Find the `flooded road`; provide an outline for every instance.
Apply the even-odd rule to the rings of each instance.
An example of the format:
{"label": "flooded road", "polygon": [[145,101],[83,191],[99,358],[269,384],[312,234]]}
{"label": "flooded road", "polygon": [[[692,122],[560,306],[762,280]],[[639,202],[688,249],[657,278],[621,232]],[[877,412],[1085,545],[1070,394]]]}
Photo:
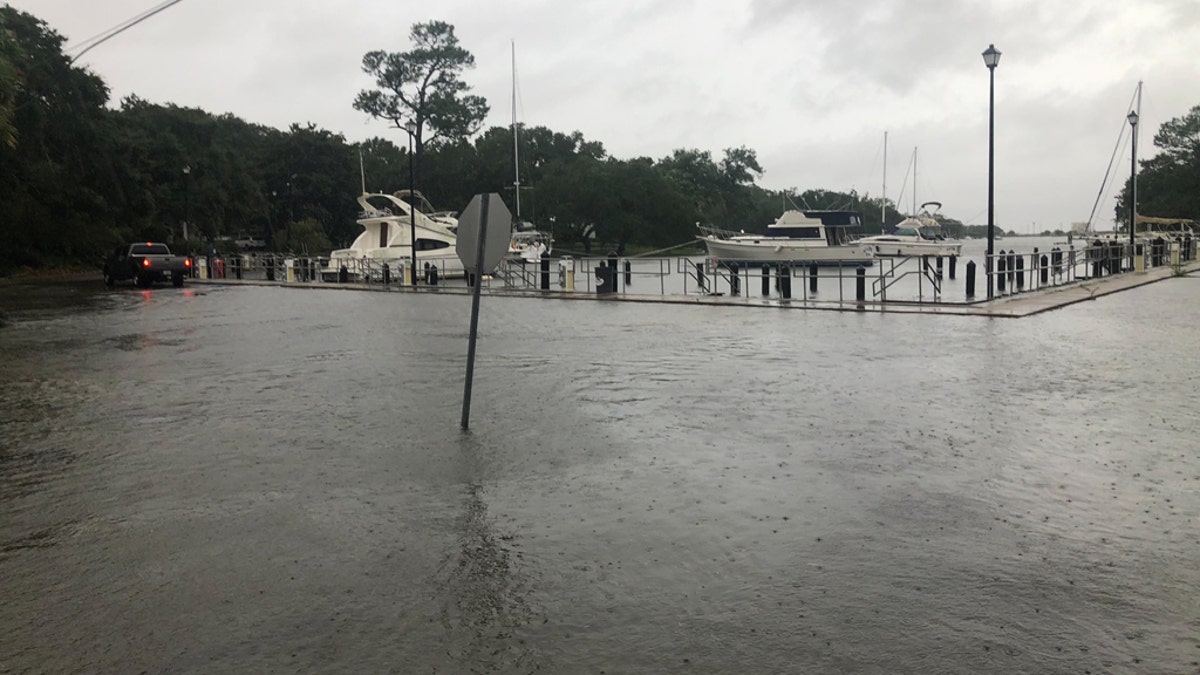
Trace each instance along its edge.
{"label": "flooded road", "polygon": [[470,297],[255,287],[105,290],[100,282],[0,287],[0,367],[6,375],[0,393],[0,672],[242,672],[563,673],[901,672],[1190,673],[1200,671],[1198,390],[1195,327],[1200,324],[1200,279],[1183,277],[1022,320],[483,298],[470,433],[459,431]]}

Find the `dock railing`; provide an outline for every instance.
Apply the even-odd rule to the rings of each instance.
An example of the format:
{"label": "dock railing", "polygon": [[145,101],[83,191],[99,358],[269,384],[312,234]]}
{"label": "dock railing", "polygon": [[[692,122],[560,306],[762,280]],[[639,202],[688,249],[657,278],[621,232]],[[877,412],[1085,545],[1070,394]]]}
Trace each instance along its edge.
{"label": "dock railing", "polygon": [[[1159,266],[1173,265],[1177,269],[1196,259],[1197,239],[1190,237],[1129,241],[1112,238],[1054,244],[1049,250],[1018,251],[1001,249],[991,256],[976,254],[963,263],[963,257],[879,257],[869,266],[856,261],[782,262],[719,259],[703,256],[569,256],[517,263],[508,259],[480,282],[492,291],[572,293],[636,295],[723,296],[762,303],[798,301],[820,305],[911,304],[970,305],[988,301],[987,286],[990,273],[994,299],[1053,289],[1112,275],[1137,272]],[[266,252],[195,259],[194,269],[208,278],[262,280],[292,283],[345,282],[404,287],[406,260],[351,259],[338,261],[336,269],[327,259]],[[420,269],[417,286],[430,287],[432,269]],[[438,284],[447,283],[444,265],[435,268]],[[459,277],[451,285],[464,285]]]}

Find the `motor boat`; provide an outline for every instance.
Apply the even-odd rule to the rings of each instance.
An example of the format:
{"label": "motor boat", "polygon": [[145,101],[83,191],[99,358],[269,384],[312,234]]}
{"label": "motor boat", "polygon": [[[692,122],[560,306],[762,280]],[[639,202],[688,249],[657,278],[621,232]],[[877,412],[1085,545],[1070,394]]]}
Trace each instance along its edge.
{"label": "motor boat", "polygon": [[726,262],[785,262],[827,265],[840,265],[873,264],[874,249],[851,239],[851,232],[861,225],[859,214],[854,211],[789,209],[768,226],[765,234],[735,233],[702,227],[699,239],[704,242],[711,257]]}
{"label": "motor boat", "polygon": [[522,223],[512,233],[506,258],[512,261],[520,263],[535,262],[539,261],[543,253],[548,254],[552,252],[552,239],[549,233],[537,230],[529,223]]}
{"label": "motor boat", "polygon": [[961,254],[961,242],[946,239],[940,224],[934,216],[941,206],[940,202],[925,202],[916,216],[911,216],[898,223],[891,232],[859,238],[857,242],[871,248],[876,256],[885,257],[934,256],[957,256]]}
{"label": "motor boat", "polygon": [[361,210],[356,220],[363,230],[349,247],[332,251],[320,269],[321,279],[333,281],[340,280],[343,267],[348,281],[377,281],[383,278],[385,264],[392,279],[403,280],[403,270],[413,262],[413,235],[415,231],[416,262],[418,275],[423,275],[428,265],[437,268],[440,277],[464,276],[464,268],[456,252],[456,219],[446,212],[434,214],[427,201],[420,193],[403,190],[392,194],[363,192],[357,199]]}

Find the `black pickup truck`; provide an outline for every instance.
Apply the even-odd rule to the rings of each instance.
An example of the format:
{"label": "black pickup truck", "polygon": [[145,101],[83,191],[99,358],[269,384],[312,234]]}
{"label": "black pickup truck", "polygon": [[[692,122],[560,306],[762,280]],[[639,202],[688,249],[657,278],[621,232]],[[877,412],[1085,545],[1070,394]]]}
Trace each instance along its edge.
{"label": "black pickup truck", "polygon": [[193,268],[190,258],[173,255],[166,244],[150,242],[122,245],[112,253],[104,264],[103,271],[105,284],[111,287],[118,281],[129,279],[139,288],[148,288],[156,281],[165,281],[169,279],[175,287],[181,287]]}

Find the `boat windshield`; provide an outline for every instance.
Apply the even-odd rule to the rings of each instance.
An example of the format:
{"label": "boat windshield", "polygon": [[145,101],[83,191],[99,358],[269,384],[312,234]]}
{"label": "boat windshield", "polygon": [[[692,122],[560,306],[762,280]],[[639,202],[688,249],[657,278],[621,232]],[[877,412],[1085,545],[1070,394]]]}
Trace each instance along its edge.
{"label": "boat windshield", "polygon": [[779,237],[785,237],[795,239],[822,239],[820,227],[782,227],[770,226],[768,229],[768,236]]}

